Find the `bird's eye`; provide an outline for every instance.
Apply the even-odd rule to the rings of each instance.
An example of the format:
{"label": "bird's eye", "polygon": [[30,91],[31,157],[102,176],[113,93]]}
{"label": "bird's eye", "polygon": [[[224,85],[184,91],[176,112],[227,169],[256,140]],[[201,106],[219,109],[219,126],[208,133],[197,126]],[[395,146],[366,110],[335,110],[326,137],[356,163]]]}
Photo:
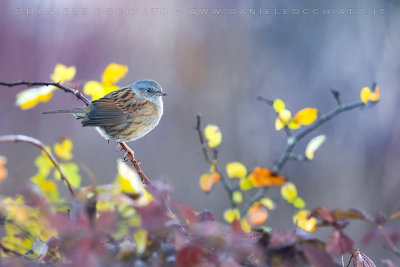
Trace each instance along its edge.
{"label": "bird's eye", "polygon": [[148,93],[152,92],[151,91],[151,88],[147,88],[146,91]]}

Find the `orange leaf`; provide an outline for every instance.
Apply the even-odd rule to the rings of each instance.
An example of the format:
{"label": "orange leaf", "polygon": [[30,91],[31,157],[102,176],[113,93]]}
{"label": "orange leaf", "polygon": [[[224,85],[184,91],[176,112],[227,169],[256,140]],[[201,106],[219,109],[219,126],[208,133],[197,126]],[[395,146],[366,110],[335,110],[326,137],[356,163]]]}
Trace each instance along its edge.
{"label": "orange leaf", "polygon": [[379,101],[380,97],[380,90],[378,86],[373,93],[369,96],[369,100],[373,102],[375,102]]}
{"label": "orange leaf", "polygon": [[256,201],[249,209],[247,215],[247,221],[252,225],[259,225],[263,223],[267,220],[268,216],[268,212],[266,208],[261,204],[257,202]]}
{"label": "orange leaf", "polygon": [[318,112],[319,111],[315,108],[309,108],[309,107],[301,110],[296,113],[295,117],[294,117],[296,122],[301,125],[308,125],[312,123],[316,120]]}
{"label": "orange leaf", "polygon": [[278,186],[283,184],[286,180],[283,176],[280,176],[273,172],[265,168],[260,167],[256,167],[250,175],[250,178],[253,183],[253,185],[257,187],[270,186]]}
{"label": "orange leaf", "polygon": [[0,181],[4,180],[6,178],[7,174],[7,170],[4,166],[6,163],[6,158],[4,156],[0,156]]}
{"label": "orange leaf", "polygon": [[219,181],[220,177],[220,174],[218,173],[204,173],[200,178],[199,183],[200,187],[205,193],[209,193],[215,183]]}

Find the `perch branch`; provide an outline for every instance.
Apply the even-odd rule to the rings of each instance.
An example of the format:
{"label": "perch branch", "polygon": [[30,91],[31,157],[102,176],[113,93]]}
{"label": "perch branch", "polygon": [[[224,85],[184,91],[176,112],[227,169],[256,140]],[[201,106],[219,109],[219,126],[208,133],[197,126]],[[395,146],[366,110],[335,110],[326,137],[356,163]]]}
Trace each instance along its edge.
{"label": "perch branch", "polygon": [[57,161],[53,155],[47,151],[43,143],[40,141],[34,138],[28,136],[22,135],[2,135],[4,136],[0,136],[0,143],[19,143],[19,142],[31,144],[31,145],[35,146],[40,149],[45,153],[59,173],[61,178],[66,184],[72,196],[75,196],[75,193],[70,183],[67,178],[62,171]]}
{"label": "perch branch", "polygon": [[86,98],[83,94],[78,91],[80,90],[73,89],[65,86],[58,82],[35,82],[25,81],[11,82],[9,83],[0,81],[0,85],[5,86],[12,87],[20,85],[27,85],[28,87],[37,86],[53,86],[58,88],[64,91],[65,92],[74,94],[77,98],[84,102],[87,106],[88,105],[92,102],[90,100]]}
{"label": "perch branch", "polygon": [[[29,87],[34,86],[54,86],[62,90],[67,93],[71,93],[75,95],[78,99],[85,103],[85,105],[88,105],[92,102],[84,96],[79,90],[73,89],[56,82],[36,82],[28,81],[8,82],[4,82],[0,81],[0,86],[5,86],[12,87],[20,85],[25,85]],[[144,183],[149,184],[150,182],[148,178],[144,174],[139,165],[139,162],[134,158],[134,154],[132,149],[125,143],[119,143],[120,147],[125,151],[127,156],[138,173]]]}
{"label": "perch branch", "polygon": [[142,182],[146,184],[151,184],[151,182],[146,176],[141,169],[139,165],[139,163],[134,157],[134,153],[132,149],[124,142],[119,142],[121,143],[118,143],[121,147],[126,153],[126,158],[127,156],[135,168],[141,178]]}

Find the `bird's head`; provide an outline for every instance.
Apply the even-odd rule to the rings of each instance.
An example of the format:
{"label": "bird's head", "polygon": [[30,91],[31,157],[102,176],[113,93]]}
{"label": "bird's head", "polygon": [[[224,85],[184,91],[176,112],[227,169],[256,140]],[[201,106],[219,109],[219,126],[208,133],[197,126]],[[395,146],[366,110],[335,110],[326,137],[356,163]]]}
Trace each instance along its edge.
{"label": "bird's head", "polygon": [[130,86],[138,96],[154,102],[159,98],[162,96],[168,95],[164,91],[163,93],[161,87],[157,82],[150,80],[143,80],[135,83]]}

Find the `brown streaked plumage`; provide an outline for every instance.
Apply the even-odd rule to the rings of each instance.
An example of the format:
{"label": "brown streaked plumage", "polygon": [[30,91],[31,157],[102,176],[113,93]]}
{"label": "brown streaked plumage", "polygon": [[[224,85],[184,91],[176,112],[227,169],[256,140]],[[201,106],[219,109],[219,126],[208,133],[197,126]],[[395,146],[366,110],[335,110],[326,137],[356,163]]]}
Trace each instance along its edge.
{"label": "brown streaked plumage", "polygon": [[77,119],[81,119],[82,126],[93,126],[99,131],[101,135],[107,139],[114,139],[119,142],[133,141],[140,138],[152,130],[158,124],[163,112],[163,104],[161,96],[166,95],[162,90],[160,85],[154,81],[144,80],[133,84],[127,87],[122,88],[110,93],[99,99],[91,102],[87,107],[79,108],[68,110],[60,110],[45,112],[45,114],[52,113],[73,113]]}

